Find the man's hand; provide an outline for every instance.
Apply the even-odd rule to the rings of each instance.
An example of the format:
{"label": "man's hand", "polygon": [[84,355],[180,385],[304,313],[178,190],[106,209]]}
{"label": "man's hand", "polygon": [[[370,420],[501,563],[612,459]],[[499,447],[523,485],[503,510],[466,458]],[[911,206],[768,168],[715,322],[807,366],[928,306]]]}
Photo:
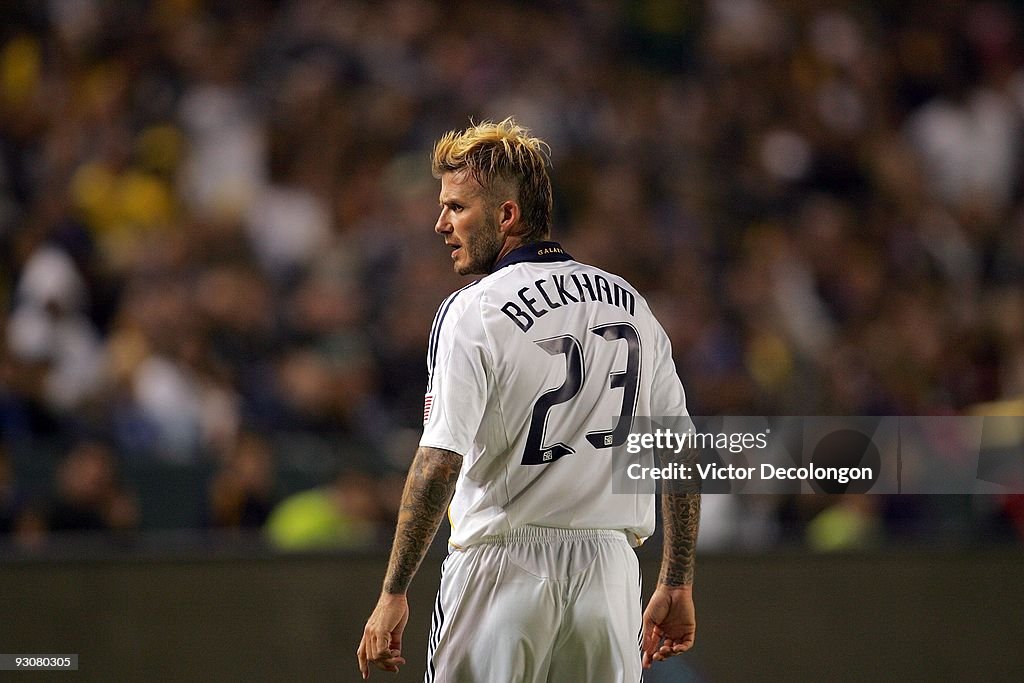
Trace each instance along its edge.
{"label": "man's hand", "polygon": [[368,678],[370,661],[380,670],[396,673],[406,661],[401,655],[401,641],[403,632],[408,620],[409,611],[406,596],[402,594],[394,594],[382,593],[374,610],[365,625],[363,635],[357,651],[359,666],[363,679]]}
{"label": "man's hand", "polygon": [[694,642],[696,625],[694,604],[692,598],[692,585],[673,587],[659,585],[649,602],[643,616],[643,668],[650,668],[653,661],[661,661],[689,650]]}
{"label": "man's hand", "polygon": [[381,596],[365,627],[357,653],[360,669],[364,679],[369,675],[369,661],[383,671],[397,672],[400,665],[406,661],[401,655],[401,638],[408,619],[408,605],[405,593],[425,554],[438,528],[455,489],[462,462],[462,456],[454,452],[428,447],[419,447],[406,480],[394,540]]}

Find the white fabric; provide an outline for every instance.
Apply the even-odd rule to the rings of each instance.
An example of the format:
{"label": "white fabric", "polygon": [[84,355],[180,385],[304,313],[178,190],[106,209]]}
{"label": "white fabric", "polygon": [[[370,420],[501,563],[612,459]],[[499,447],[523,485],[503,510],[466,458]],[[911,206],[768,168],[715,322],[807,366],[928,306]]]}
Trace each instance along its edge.
{"label": "white fabric", "polygon": [[640,573],[636,556],[623,532],[549,529],[524,526],[502,539],[493,539],[449,554],[442,567],[442,579],[432,618],[425,683],[459,683],[597,681],[634,683],[642,678],[639,639],[641,622],[640,601]]}
{"label": "white fabric", "polygon": [[[449,543],[460,548],[526,525],[578,529],[611,529],[625,531],[636,546],[654,532],[655,502],[653,493],[612,494],[611,432],[619,416],[686,416],[684,392],[673,365],[669,340],[642,297],[623,279],[577,261],[525,262],[509,265],[450,296],[438,310],[428,351],[429,380],[421,445],[454,451],[465,457],[449,512],[453,529]],[[542,418],[539,447],[528,454],[527,442],[535,414]],[[566,400],[553,401],[550,392],[560,388],[571,394],[572,374],[578,375],[578,391]],[[635,363],[636,395],[630,396],[628,384],[630,363]],[[559,442],[572,449],[573,453],[555,458]],[[539,399],[546,396],[550,409],[537,409]],[[529,456],[538,459],[537,464],[523,464]],[[601,441],[596,447],[587,437]]]}

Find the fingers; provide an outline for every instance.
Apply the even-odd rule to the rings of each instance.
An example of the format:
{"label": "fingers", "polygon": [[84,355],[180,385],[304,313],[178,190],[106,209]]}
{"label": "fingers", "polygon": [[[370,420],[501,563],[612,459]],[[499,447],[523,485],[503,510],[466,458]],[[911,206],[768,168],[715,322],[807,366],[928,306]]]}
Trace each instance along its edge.
{"label": "fingers", "polygon": [[365,648],[365,635],[361,640],[357,652],[357,656],[361,675],[364,680],[367,679],[369,673]]}
{"label": "fingers", "polygon": [[366,629],[357,650],[357,657],[361,675],[364,680],[368,678],[371,663],[379,670],[394,673],[398,672],[400,666],[406,664],[406,659],[401,656],[401,650],[397,647],[400,643],[400,639],[396,639],[392,644],[390,634],[379,634]]}
{"label": "fingers", "polygon": [[405,659],[398,650],[391,650],[387,656],[377,659],[371,660],[375,667],[383,671],[394,673],[398,672],[400,666],[406,663]]}
{"label": "fingers", "polygon": [[643,633],[641,650],[642,654],[642,664],[643,668],[649,668],[651,664],[652,658],[657,650],[658,643],[660,639],[656,631],[656,627],[649,623],[645,623],[643,629]]}
{"label": "fingers", "polygon": [[400,665],[404,665],[406,662],[405,658],[401,656],[400,650],[391,650],[386,658],[374,661],[375,666],[384,671],[394,673],[398,672]]}
{"label": "fingers", "polygon": [[691,634],[680,640],[665,639],[657,651],[652,656],[653,661],[662,661],[670,657],[680,655],[692,648],[694,640]]}
{"label": "fingers", "polygon": [[372,655],[372,659],[376,661],[384,659],[390,655],[390,637],[388,634],[378,635],[375,634],[372,641],[373,647],[369,650]]}
{"label": "fingers", "polygon": [[367,652],[366,640],[364,636],[357,651],[357,655],[361,675],[364,680],[368,678],[369,674],[369,664],[371,663],[380,670],[393,673],[398,672],[400,666],[406,664],[406,659],[401,656],[401,651],[397,649],[387,649],[379,653],[374,657],[370,657]]}
{"label": "fingers", "polygon": [[[650,668],[653,662],[662,661],[684,653],[691,649],[694,643],[694,633],[687,633],[682,639],[663,638],[656,638],[652,647],[648,642],[648,632],[645,628],[642,664],[643,668]],[[658,636],[662,635],[659,628]]]}

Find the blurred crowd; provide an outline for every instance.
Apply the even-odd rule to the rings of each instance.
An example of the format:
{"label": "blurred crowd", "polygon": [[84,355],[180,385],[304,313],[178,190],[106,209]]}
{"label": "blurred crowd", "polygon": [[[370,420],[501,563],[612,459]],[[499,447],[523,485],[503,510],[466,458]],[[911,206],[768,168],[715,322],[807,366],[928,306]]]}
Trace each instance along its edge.
{"label": "blurred crowd", "polygon": [[[429,149],[439,135],[474,120],[512,115],[551,144],[556,213],[554,236],[577,258],[623,275],[645,294],[668,331],[693,415],[944,415],[1024,396],[1024,59],[1021,5],[1010,2],[797,0],[487,2],[273,0],[23,0],[4,3],[0,31],[0,431],[0,527],[31,544],[55,530],[75,528],[137,529],[148,501],[133,494],[131,474],[151,463],[212,467],[196,526],[264,528],[277,539],[305,533],[360,547],[386,537],[421,415],[428,330],[437,304],[460,284],[435,233],[437,183],[429,174]],[[1024,537],[1024,505],[1015,497],[962,501],[805,497],[801,500],[723,498],[705,518],[709,542],[724,547],[765,547],[796,529],[801,541],[827,549],[875,542],[905,531]],[[59,450],[48,497],[24,493],[18,466],[43,442]],[[318,500],[286,500],[276,473],[306,464],[320,459]],[[318,510],[332,529],[302,529],[302,509]]]}

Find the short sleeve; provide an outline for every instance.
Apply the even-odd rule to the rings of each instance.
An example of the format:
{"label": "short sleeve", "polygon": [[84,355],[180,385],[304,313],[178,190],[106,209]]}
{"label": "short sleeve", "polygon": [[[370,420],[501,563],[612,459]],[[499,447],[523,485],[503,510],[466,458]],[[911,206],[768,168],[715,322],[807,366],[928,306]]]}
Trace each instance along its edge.
{"label": "short sleeve", "polygon": [[439,448],[466,455],[471,449],[482,422],[489,395],[489,355],[476,297],[467,297],[468,301],[445,302],[436,317],[428,351],[428,386],[424,401],[424,429],[419,446]]}
{"label": "short sleeve", "polygon": [[655,373],[652,389],[652,417],[681,417],[688,416],[684,389],[677,373],[672,355],[671,343],[666,333],[659,323],[655,322],[656,347],[655,352]]}

